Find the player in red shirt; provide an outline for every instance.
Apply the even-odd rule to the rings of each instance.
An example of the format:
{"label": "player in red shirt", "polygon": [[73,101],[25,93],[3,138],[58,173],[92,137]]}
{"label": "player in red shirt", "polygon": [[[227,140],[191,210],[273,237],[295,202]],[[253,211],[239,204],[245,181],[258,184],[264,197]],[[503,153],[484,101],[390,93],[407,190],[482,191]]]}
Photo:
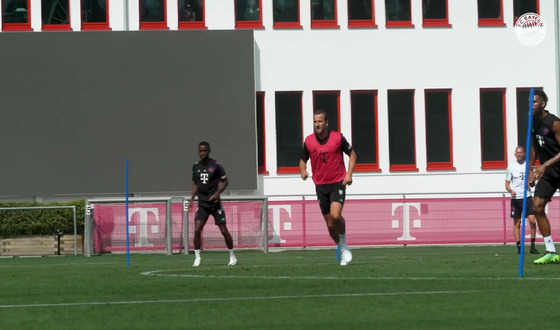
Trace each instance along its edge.
{"label": "player in red shirt", "polygon": [[[345,235],[346,231],[344,218],[341,216],[345,197],[346,186],[352,184],[352,176],[356,161],[356,154],[352,147],[341,133],[328,130],[328,120],[326,112],[322,110],[316,110],[314,114],[314,134],[309,135],[305,140],[299,165],[302,179],[308,179],[307,162],[311,158],[311,167],[313,174],[313,180],[316,186],[316,192],[322,214],[326,222],[330,236],[340,249],[341,253],[341,265],[346,266],[352,259],[352,255],[347,245]],[[343,153],[349,156],[348,172],[344,164]]]}

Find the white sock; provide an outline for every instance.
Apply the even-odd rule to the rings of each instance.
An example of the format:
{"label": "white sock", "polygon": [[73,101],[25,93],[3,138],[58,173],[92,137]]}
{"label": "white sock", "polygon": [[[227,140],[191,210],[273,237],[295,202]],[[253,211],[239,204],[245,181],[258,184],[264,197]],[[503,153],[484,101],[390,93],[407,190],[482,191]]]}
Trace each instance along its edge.
{"label": "white sock", "polygon": [[546,236],[548,237],[544,237],[544,240],[547,253],[548,252],[556,252],[555,246],[551,236]]}
{"label": "white sock", "polygon": [[230,258],[235,257],[234,252],[234,250],[233,249],[229,249],[230,257]]}
{"label": "white sock", "polygon": [[200,257],[200,250],[196,250],[196,248],[194,252],[195,252],[195,259],[199,259]]}
{"label": "white sock", "polygon": [[341,251],[349,248],[347,246],[345,234],[338,234],[339,238],[339,247]]}

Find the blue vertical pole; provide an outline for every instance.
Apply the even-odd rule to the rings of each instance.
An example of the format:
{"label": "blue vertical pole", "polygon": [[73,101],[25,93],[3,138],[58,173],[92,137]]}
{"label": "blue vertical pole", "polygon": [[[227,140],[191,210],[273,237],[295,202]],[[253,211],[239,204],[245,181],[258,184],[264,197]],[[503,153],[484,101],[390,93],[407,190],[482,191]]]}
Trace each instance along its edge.
{"label": "blue vertical pole", "polygon": [[125,209],[126,209],[125,213],[126,239],[126,256],[127,268],[130,264],[130,260],[129,241],[129,225],[128,221],[129,217],[129,197],[128,176],[128,158],[126,158],[125,161]]}
{"label": "blue vertical pole", "polygon": [[528,125],[525,152],[526,150],[525,165],[525,179],[522,214],[521,225],[521,238],[520,242],[521,246],[520,252],[519,271],[519,277],[523,277],[524,252],[525,230],[526,208],[527,200],[527,196],[528,186],[527,181],[529,178],[529,168],[530,146],[532,125],[533,113],[533,109],[534,89],[531,88],[529,98],[529,106]]}

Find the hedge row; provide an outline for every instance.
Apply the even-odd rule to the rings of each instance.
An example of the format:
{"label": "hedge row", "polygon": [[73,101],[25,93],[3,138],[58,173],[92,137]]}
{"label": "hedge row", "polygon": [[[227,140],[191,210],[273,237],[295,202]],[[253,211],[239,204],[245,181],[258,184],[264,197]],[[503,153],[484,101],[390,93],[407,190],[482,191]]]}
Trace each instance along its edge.
{"label": "hedge row", "polygon": [[[73,234],[74,230],[73,213],[72,209],[29,209],[25,210],[0,210],[0,237],[11,237],[25,235],[54,235],[58,232],[65,234]],[[25,202],[0,202],[0,208],[13,207],[29,207],[52,206],[76,206],[76,221],[78,234],[83,234],[84,224],[84,214],[85,200],[77,200],[64,203],[47,203]]]}

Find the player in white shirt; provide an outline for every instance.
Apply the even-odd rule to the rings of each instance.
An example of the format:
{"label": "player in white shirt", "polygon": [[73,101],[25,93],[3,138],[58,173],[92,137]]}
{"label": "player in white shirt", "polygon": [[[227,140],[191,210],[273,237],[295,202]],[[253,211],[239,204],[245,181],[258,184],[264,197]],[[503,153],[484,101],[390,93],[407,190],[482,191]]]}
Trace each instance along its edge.
{"label": "player in white shirt", "polygon": [[[520,235],[522,211],[523,204],[524,190],[526,184],[525,177],[525,170],[526,166],[525,161],[525,151],[523,147],[519,146],[515,149],[515,155],[516,161],[508,166],[506,175],[505,188],[511,195],[511,216],[514,220],[513,235],[516,242],[518,254],[520,253]],[[526,217],[530,224],[531,246],[530,253],[535,255],[539,253],[535,247],[536,225],[535,217],[533,211],[533,201],[531,195],[531,190],[527,186]]]}

